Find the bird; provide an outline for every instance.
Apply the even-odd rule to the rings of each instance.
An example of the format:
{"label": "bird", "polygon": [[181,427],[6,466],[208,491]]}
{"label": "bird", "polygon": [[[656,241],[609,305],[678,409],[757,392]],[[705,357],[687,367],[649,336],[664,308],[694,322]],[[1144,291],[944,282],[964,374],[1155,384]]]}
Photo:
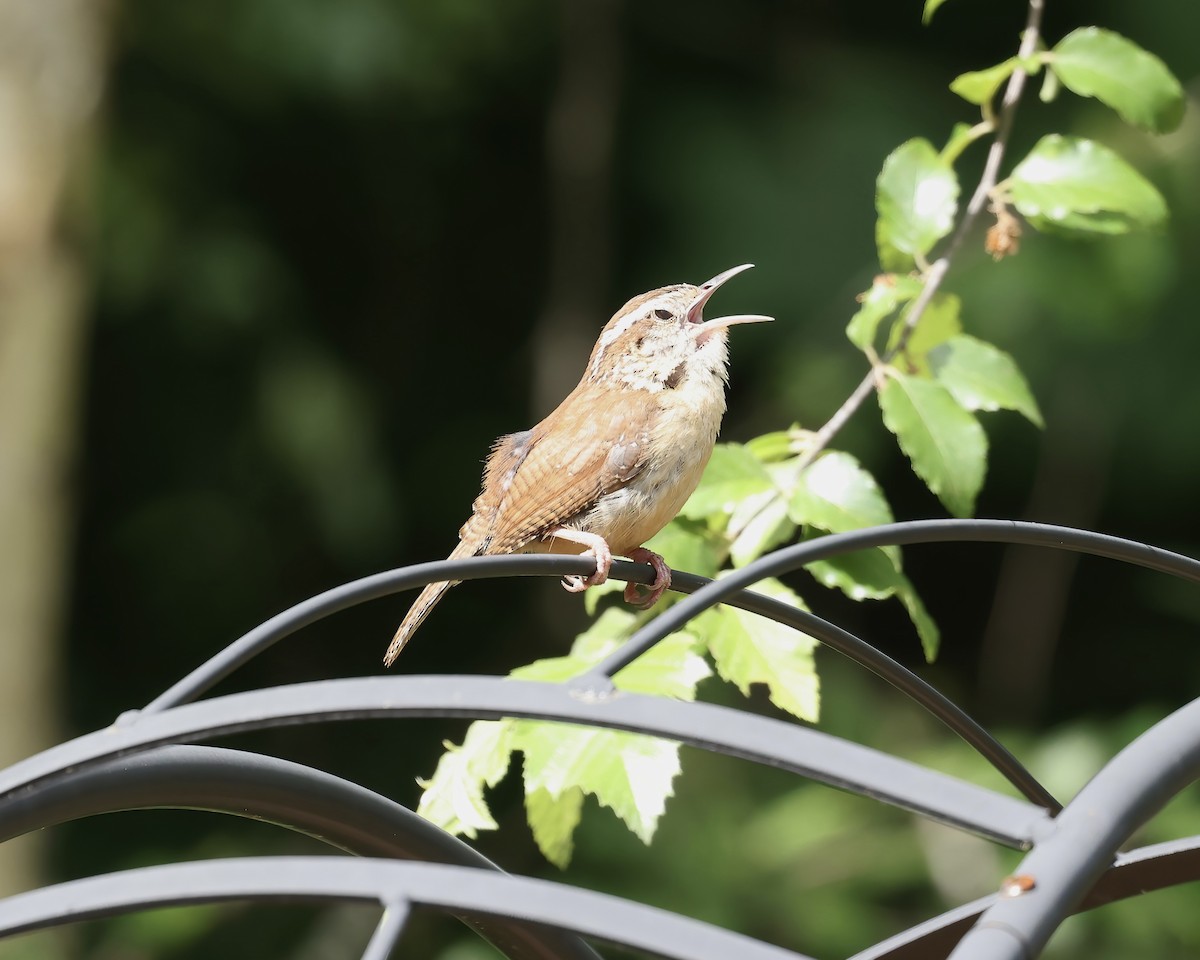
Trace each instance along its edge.
{"label": "bird", "polygon": [[[651,607],[670,586],[671,572],[663,558],[643,545],[673,519],[696,487],[713,451],[726,405],[728,327],[738,324],[771,321],[772,317],[746,313],[705,320],[701,313],[712,295],[730,278],[754,266],[748,263],[724,271],[699,286],[681,282],[631,298],[602,328],[577,387],[547,416],[533,428],[498,438],[486,462],[480,493],[448,559],[535,552],[585,554],[596,559],[593,574],[564,576],[562,586],[574,593],[606,582],[614,554],[651,565],[656,576],[645,597],[639,594],[640,584],[627,584],[624,600],[639,607]],[[427,584],[408,611],[385,653],[384,664],[389,667],[447,590],[460,581],[444,581]]]}

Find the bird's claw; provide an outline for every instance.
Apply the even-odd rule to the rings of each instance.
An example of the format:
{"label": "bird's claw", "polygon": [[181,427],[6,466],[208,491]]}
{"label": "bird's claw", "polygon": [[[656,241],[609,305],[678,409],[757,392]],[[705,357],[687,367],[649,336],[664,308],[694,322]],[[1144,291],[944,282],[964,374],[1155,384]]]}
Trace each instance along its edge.
{"label": "bird's claw", "polygon": [[[655,579],[650,585],[644,585],[632,582],[627,583],[623,595],[626,602],[641,609],[646,609],[654,605],[671,585],[671,570],[661,556],[643,547],[639,547],[629,553],[630,558],[636,562],[647,563],[654,569]],[[643,596],[643,590],[649,591]]]}

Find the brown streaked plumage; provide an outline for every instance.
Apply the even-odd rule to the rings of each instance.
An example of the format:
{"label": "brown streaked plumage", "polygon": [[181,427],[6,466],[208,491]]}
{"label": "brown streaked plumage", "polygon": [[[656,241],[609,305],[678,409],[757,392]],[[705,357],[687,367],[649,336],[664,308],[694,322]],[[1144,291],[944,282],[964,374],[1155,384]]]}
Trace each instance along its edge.
{"label": "brown streaked plumage", "polygon": [[[670,572],[662,558],[642,546],[674,517],[695,488],[711,454],[725,408],[728,326],[772,319],[757,315],[739,315],[703,321],[703,305],[722,283],[751,265],[726,270],[701,286],[685,284],[664,287],[631,299],[603,328],[579,383],[554,411],[532,429],[497,439],[485,468],[482,487],[450,558],[528,552],[586,553],[596,558],[596,571],[588,577],[564,577],[563,586],[574,593],[606,581],[614,554],[653,565],[656,577],[647,597],[639,599],[635,583],[625,587],[625,600],[649,607],[670,585]],[[439,582],[425,587],[400,625],[384,657],[388,667],[453,582]]]}

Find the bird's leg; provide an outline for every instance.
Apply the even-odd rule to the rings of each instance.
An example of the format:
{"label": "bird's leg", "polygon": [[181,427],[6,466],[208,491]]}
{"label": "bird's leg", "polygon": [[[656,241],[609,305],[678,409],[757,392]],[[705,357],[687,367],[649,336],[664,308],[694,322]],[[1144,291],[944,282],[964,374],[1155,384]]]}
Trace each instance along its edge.
{"label": "bird's leg", "polygon": [[671,585],[671,571],[662,556],[644,547],[639,547],[629,552],[630,559],[636,562],[647,563],[653,567],[655,574],[655,580],[648,585],[649,593],[646,597],[640,597],[640,590],[643,585],[631,582],[627,584],[623,595],[626,602],[643,609],[653,606]]}
{"label": "bird's leg", "polygon": [[565,527],[558,527],[544,535],[543,539],[552,540],[557,538],[580,544],[587,548],[582,554],[593,556],[596,562],[596,568],[593,574],[586,577],[579,575],[570,575],[562,578],[562,586],[570,592],[581,592],[592,586],[597,586],[607,581],[612,562],[612,552],[606,540],[602,536]]}

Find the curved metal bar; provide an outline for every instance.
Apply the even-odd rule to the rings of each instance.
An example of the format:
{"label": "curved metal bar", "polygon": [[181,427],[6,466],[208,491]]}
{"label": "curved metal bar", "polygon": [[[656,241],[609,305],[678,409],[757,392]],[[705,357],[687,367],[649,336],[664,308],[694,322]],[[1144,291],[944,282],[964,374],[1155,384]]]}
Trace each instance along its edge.
{"label": "curved metal bar", "polygon": [[[611,675],[663,636],[680,628],[689,619],[720,600],[729,600],[741,587],[816,560],[875,546],[958,541],[1010,542],[1057,547],[1123,560],[1200,582],[1200,562],[1143,544],[1078,529],[1019,521],[951,520],[910,521],[819,538],[776,551],[721,580],[698,600],[680,604],[653,622],[588,676]],[[154,713],[195,699],[247,661],[294,631],[336,612],[410,588],[445,579],[462,580],[516,576],[583,574],[594,572],[594,561],[588,557],[563,555],[514,555],[437,561],[403,567],[338,586],[289,608],[255,628],[203,663],[142,709]],[[647,565],[618,560],[613,563],[613,577],[632,582],[649,583],[654,575]],[[675,617],[660,636],[649,632],[670,613]],[[613,658],[628,655],[620,664]]]}
{"label": "curved metal bar", "polygon": [[[85,767],[68,776],[38,782],[0,806],[0,842],[30,831],[75,819],[111,812],[152,808],[175,808],[204,810],[264,821],[303,833],[359,856],[389,857],[459,865],[502,872],[499,867],[466,844],[393,801],[350,781],[292,762],[239,750],[196,746],[167,746]],[[579,938],[555,930],[528,926],[503,919],[461,917],[507,956],[519,960],[599,960],[597,953]]]}
{"label": "curved metal bar", "polygon": [[[1026,798],[1053,813],[1061,810],[1061,804],[1002,743],[952,701],[908,669],[851,633],[809,612],[749,590],[743,590],[727,599],[727,603],[792,627],[805,633],[870,670],[921,706],[979,753]],[[677,574],[679,590],[690,593],[714,581],[691,575]],[[582,685],[588,689],[595,689],[590,680],[583,680]],[[568,682],[572,686],[580,685],[580,678]]]}
{"label": "curved metal bar", "polygon": [[[1121,854],[1086,897],[1076,912],[1083,912],[1117,901],[1200,879],[1200,835],[1158,844]],[[948,955],[980,915],[998,900],[994,894],[957,907],[854,954],[849,960],[921,960]]]}
{"label": "curved metal bar", "polygon": [[[280,613],[230,645],[151,702],[141,713],[154,713],[195,699],[249,659],[306,625],[344,609],[413,585],[410,581],[419,569],[422,584],[427,578],[498,576],[496,565],[508,571],[516,560],[521,572],[541,572],[545,561],[571,560],[574,566],[592,561],[579,558],[521,556],[476,558],[427,564],[364,578],[330,590]],[[726,602],[791,626],[810,635],[875,673],[930,712],[981,754],[1027,798],[1055,813],[1062,806],[997,739],[945,696],[891,658],[846,631],[810,613],[751,591],[740,591]],[[621,561],[614,563],[614,576],[647,583],[654,575],[648,566]],[[710,579],[673,571],[673,586],[680,592],[691,593],[711,583]]]}
{"label": "curved metal bar", "polygon": [[405,930],[410,911],[407,901],[402,900],[385,905],[383,914],[362,956],[362,960],[389,960]]}
{"label": "curved metal bar", "polygon": [[684,627],[694,617],[762,579],[790,572],[816,560],[873,547],[938,542],[1000,542],[1051,547],[1116,559],[1200,583],[1200,561],[1142,543],[1075,528],[1009,520],[949,520],[908,521],[817,538],[775,551],[715,581],[653,619],[620,648],[574,681],[582,687],[590,684],[602,690],[606,680],[666,636]]}
{"label": "curved metal bar", "polygon": [[248,859],[227,859],[149,867],[75,880],[12,896],[0,902],[0,937],[140,909],[250,899],[263,899],[317,902],[331,900],[376,902],[386,906],[408,903],[446,910],[507,917],[556,927],[677,960],[812,960],[803,955],[667,911],[605,894],[546,881],[454,866],[334,857],[273,857]]}
{"label": "curved metal bar", "polygon": [[168,742],[179,742],[279,725],[368,717],[419,716],[482,718],[524,717],[572,722],[652,734],[706,749],[787,769],[820,782],[878,799],[1017,848],[1025,848],[1048,815],[1036,806],[802,726],[714,705],[619,692],[600,697],[581,696],[560,684],[465,676],[379,677],[322,681],[270,688],[203,700],[161,713],[138,716],[49,749],[0,771],[0,795],[14,795],[46,778],[104,759]]}
{"label": "curved metal bar", "polygon": [[1200,776],[1200,698],[1156,724],[1116,755],[1078,794],[1055,820],[1043,823],[1034,847],[1014,873],[1028,891],[999,899],[987,909],[950,956],[954,960],[1022,960],[1039,955],[1052,934],[1075,909],[1100,876],[1111,866],[1119,846],[1171,797]]}
{"label": "curved metal bar", "polygon": [[[591,574],[595,568],[594,559],[580,556],[515,555],[499,557],[477,557],[416,564],[370,576],[333,588],[299,603],[269,619],[230,644],[178,681],[143,708],[142,713],[156,713],[194,700],[245,663],[288,635],[331,614],[410,588],[442,580],[461,580],[540,575],[560,577],[567,574]],[[648,566],[624,561],[613,561],[614,577],[650,583],[654,575]]]}

